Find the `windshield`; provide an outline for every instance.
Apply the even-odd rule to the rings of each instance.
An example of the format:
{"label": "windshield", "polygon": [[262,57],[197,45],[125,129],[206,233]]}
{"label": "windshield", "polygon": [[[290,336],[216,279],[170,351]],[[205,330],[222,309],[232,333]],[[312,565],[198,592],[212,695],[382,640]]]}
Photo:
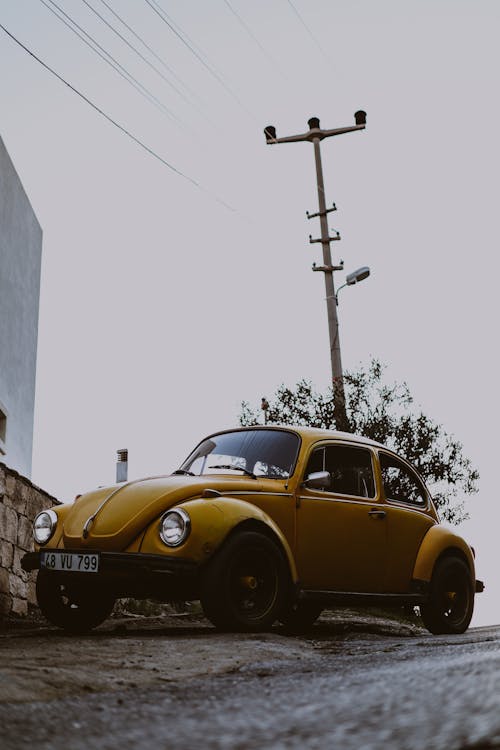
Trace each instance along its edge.
{"label": "windshield", "polygon": [[180,471],[197,475],[219,473],[238,470],[250,475],[282,479],[288,478],[292,473],[299,449],[299,437],[295,434],[282,430],[258,429],[250,429],[216,435],[206,439],[199,445],[182,465]]}

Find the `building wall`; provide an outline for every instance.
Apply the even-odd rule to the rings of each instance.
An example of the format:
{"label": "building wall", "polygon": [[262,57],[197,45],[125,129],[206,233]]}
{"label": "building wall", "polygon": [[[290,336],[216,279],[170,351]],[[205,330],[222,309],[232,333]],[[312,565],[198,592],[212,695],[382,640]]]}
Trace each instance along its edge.
{"label": "building wall", "polygon": [[42,236],[42,231],[1,138],[0,139],[0,460],[29,478],[31,473],[36,363]]}
{"label": "building wall", "polygon": [[36,574],[23,571],[21,567],[21,560],[25,553],[33,550],[32,524],[36,515],[43,510],[58,504],[57,500],[5,465],[0,462],[0,617],[11,614],[18,615],[27,615],[29,605],[36,605],[35,584]]}

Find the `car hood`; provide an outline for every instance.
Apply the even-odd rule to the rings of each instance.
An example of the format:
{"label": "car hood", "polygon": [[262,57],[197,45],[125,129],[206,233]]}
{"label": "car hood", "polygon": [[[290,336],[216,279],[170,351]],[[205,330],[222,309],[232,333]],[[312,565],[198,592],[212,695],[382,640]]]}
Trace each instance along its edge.
{"label": "car hood", "polygon": [[210,477],[209,483],[206,476],[194,477],[173,475],[143,479],[99,489],[82,495],[71,508],[64,520],[63,535],[64,546],[68,548],[90,548],[117,551],[125,549],[152,521],[169,508],[191,498],[199,497],[208,486],[223,493],[236,489],[240,491],[260,491],[260,483],[256,480],[239,477]]}

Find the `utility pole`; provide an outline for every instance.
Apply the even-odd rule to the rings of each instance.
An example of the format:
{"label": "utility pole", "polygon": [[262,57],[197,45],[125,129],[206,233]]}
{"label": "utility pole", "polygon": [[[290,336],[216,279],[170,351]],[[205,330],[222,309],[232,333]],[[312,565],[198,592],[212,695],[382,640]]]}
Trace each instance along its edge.
{"label": "utility pole", "polygon": [[309,238],[310,243],[321,243],[323,252],[323,266],[313,265],[313,271],[320,271],[324,273],[329,334],[334,402],[334,414],[337,429],[343,430],[347,429],[347,423],[339,333],[339,327],[333,273],[343,269],[343,261],[338,265],[332,265],[330,242],[341,239],[338,232],[330,236],[327,217],[328,213],[337,210],[334,203],[330,209],[326,207],[324,183],[320,147],[320,142],[325,138],[366,128],[366,112],[360,110],[355,113],[355,125],[346,127],[328,130],[321,129],[319,120],[316,116],[308,120],[309,131],[305,133],[281,138],[276,138],[276,128],[268,125],[264,130],[266,140],[269,145],[302,141],[309,141],[313,143],[315,158],[319,212],[311,214],[307,213],[307,219],[320,217],[321,239],[313,239],[311,234]]}

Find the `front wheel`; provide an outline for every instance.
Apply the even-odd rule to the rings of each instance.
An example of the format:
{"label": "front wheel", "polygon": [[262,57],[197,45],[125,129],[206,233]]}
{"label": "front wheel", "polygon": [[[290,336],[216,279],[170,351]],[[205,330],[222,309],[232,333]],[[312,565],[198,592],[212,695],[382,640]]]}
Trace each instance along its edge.
{"label": "front wheel", "polygon": [[205,615],[216,627],[226,630],[249,631],[262,631],[270,628],[279,617],[287,602],[290,588],[288,568],[283,554],[276,544],[266,536],[255,532],[241,532],[231,537],[208,565],[202,581],[201,602]]}
{"label": "front wheel", "polygon": [[111,595],[101,592],[61,582],[57,574],[44,570],[40,570],[37,575],[36,586],[36,592],[38,604],[43,615],[53,624],[69,632],[78,633],[89,631],[104,621],[112,612],[116,600]]}
{"label": "front wheel", "polygon": [[469,625],[472,617],[474,604],[474,591],[470,571],[467,565],[460,557],[447,557],[437,563],[431,579],[429,600],[420,607],[422,618],[425,626],[432,634],[459,634],[465,632]]}

